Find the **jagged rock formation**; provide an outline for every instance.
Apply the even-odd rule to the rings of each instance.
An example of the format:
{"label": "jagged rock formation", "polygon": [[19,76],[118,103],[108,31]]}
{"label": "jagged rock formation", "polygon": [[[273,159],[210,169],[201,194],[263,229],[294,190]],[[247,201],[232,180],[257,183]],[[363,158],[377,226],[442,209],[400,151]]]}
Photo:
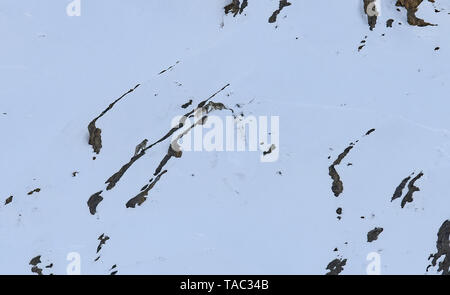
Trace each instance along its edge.
{"label": "jagged rock formation", "polygon": [[[407,20],[410,25],[423,27],[424,26],[434,26],[434,24],[429,23],[421,19],[416,16],[416,12],[418,11],[418,6],[424,1],[422,0],[398,0],[396,4],[396,6],[403,7],[405,7],[407,11]],[[434,0],[427,0],[430,2],[434,3]]]}
{"label": "jagged rock formation", "polygon": [[421,172],[409,182],[408,187],[408,191],[404,197],[401,202],[401,206],[403,209],[407,202],[408,203],[413,201],[413,196],[414,192],[419,191],[421,190],[416,186],[415,187],[415,182],[421,178],[424,174]]}
{"label": "jagged rock formation", "polygon": [[276,22],[277,18],[277,17],[284,7],[290,6],[292,4],[286,0],[280,0],[279,7],[277,10],[275,10],[267,22],[272,23]]}
{"label": "jagged rock formation", "polygon": [[332,187],[332,192],[334,193],[335,197],[338,197],[343,191],[343,183],[341,180],[340,176],[337,171],[335,167],[341,163],[341,162],[353,148],[355,146],[351,145],[344,150],[333,163],[333,164],[329,166],[329,175],[332,179],[333,180]]}
{"label": "jagged rock formation", "polygon": [[395,191],[391,199],[391,202],[395,200],[396,199],[401,197],[403,193],[403,189],[407,186],[406,185],[411,178],[411,176],[407,176],[409,177],[404,178],[400,184],[399,184],[395,190]]}
{"label": "jagged rock formation", "polygon": [[147,197],[146,197],[151,189],[152,189],[164,174],[168,172],[165,170],[159,174],[155,179],[156,180],[151,179],[150,182],[145,189],[138,194],[138,195],[131,199],[126,203],[126,208],[135,208],[137,204],[139,206],[141,205],[146,201]]}
{"label": "jagged rock formation", "polygon": [[[425,21],[421,19],[416,16],[416,12],[418,11],[418,7],[424,0],[397,0],[396,6],[401,7],[405,7],[407,11],[407,19],[409,24],[415,26],[422,26],[420,27],[434,25]],[[368,18],[368,22],[370,30],[374,29],[376,25],[378,16],[379,14],[378,9],[376,6],[376,0],[364,0],[364,11]],[[393,19],[389,19],[386,24],[387,27],[392,27]],[[427,0],[430,2],[434,3],[434,0]]]}
{"label": "jagged rock formation", "polygon": [[364,10],[368,17],[368,22],[370,30],[372,30],[375,28],[377,21],[377,20],[379,13],[377,9],[375,0],[364,0]]}
{"label": "jagged rock formation", "polygon": [[92,146],[95,153],[99,154],[102,147],[101,130],[101,129],[96,127],[96,122],[110,110],[114,107],[114,105],[127,95],[132,92],[141,85],[139,84],[138,83],[135,87],[129,90],[113,102],[98,116],[91,121],[88,125],[89,138],[89,142],[88,143]]}
{"label": "jagged rock formation", "polygon": [[41,255],[38,255],[30,260],[29,265],[33,266],[32,267],[30,271],[39,275],[43,275],[42,271],[44,270],[37,265],[41,263]]}
{"label": "jagged rock formation", "polygon": [[441,226],[437,234],[438,238],[436,243],[437,253],[430,255],[429,260],[432,258],[431,265],[427,267],[427,271],[430,266],[436,266],[439,259],[442,258],[444,259],[438,263],[439,266],[437,272],[442,271],[442,275],[450,275],[450,220],[446,220]]}
{"label": "jagged rock formation", "polygon": [[104,191],[99,191],[91,196],[87,202],[87,204],[89,208],[91,214],[93,215],[96,213],[96,209],[98,205],[103,199],[103,198],[101,195],[101,193]]}
{"label": "jagged rock formation", "polygon": [[92,121],[88,126],[89,136],[89,140],[88,144],[92,146],[95,153],[99,154],[102,147],[101,130],[101,129],[96,127],[95,125],[95,121]]}
{"label": "jagged rock formation", "polygon": [[226,14],[230,13],[230,12],[235,16],[238,14],[242,14],[243,10],[248,6],[248,0],[243,0],[242,4],[241,5],[240,0],[232,0],[232,3],[229,4],[224,7],[225,13]]}
{"label": "jagged rock formation", "polygon": [[326,269],[330,271],[325,275],[338,275],[342,272],[344,268],[342,268],[346,265],[347,259],[335,259],[329,263]]}

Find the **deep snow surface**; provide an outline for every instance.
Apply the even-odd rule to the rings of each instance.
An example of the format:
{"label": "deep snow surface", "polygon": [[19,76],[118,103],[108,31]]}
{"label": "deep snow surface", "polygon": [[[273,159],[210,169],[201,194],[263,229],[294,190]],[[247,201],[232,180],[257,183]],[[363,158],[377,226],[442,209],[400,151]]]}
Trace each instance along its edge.
{"label": "deep snow surface", "polygon": [[[425,274],[429,255],[436,252],[437,231],[443,222],[450,218],[448,180],[450,169],[449,107],[450,79],[450,5],[445,1],[423,2],[417,15],[439,26],[420,28],[407,25],[405,9],[395,10],[395,0],[382,1],[381,14],[375,31],[369,31],[361,0],[294,1],[281,12],[275,24],[266,21],[279,4],[274,0],[250,1],[243,15],[224,15],[223,8],[228,1],[173,0],[157,1],[81,0],[81,16],[66,16],[67,1],[2,0],[0,4],[0,166],[0,274],[31,274],[30,259],[41,254],[42,265],[55,264],[43,273],[66,274],[68,252],[81,253],[81,274],[106,274],[115,263],[119,274],[324,274],[328,263],[337,257],[348,259],[342,274],[365,274],[370,251],[380,253],[382,274]],[[170,129],[171,118],[188,112],[179,106],[193,99],[193,107],[230,82],[230,86],[213,99],[249,116],[280,116],[279,161],[260,163],[261,152],[185,152],[180,159],[172,158],[164,168],[168,170],[139,208],[125,208],[125,203],[147,183],[170,145],[167,141],[153,147],[127,171],[114,189],[106,192],[104,181],[128,162],[140,140],[156,141]],[[140,82],[139,86],[96,123],[103,132],[103,148],[98,156],[87,143],[87,124],[115,99]],[[421,189],[414,194],[414,201],[401,208],[400,200],[390,201],[396,187],[404,177],[423,170],[424,176],[415,183]],[[337,199],[333,194],[328,168],[348,144],[360,140],[337,168],[345,189]],[[93,217],[85,204],[90,196],[102,189],[104,198]],[[368,244],[366,233],[375,227],[385,228],[377,240]],[[100,259],[95,262],[98,238],[103,232],[110,237],[100,252]],[[336,208],[343,207],[342,220],[337,220]],[[394,18],[393,28],[386,28],[385,21]],[[9,195],[15,196],[9,205],[2,204]],[[364,49],[358,51],[359,44],[367,36]],[[218,111],[213,114],[224,117],[228,111]],[[367,136],[363,135],[374,127],[376,131]],[[37,187],[41,192],[26,195]],[[158,73],[176,63],[170,71]]]}

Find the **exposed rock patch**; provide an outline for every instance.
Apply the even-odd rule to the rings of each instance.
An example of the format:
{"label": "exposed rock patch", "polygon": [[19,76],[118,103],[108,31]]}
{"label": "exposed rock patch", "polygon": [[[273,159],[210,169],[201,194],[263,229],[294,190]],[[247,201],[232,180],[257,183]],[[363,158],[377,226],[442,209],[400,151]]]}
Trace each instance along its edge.
{"label": "exposed rock patch", "polygon": [[101,135],[102,131],[101,129],[96,127],[96,122],[110,110],[114,107],[114,105],[130,93],[140,86],[138,83],[135,87],[129,90],[109,105],[100,115],[95,118],[88,124],[89,140],[89,145],[91,145],[92,146],[95,153],[99,154],[102,147],[102,142]]}
{"label": "exposed rock patch", "polygon": [[[353,148],[356,144],[352,142],[349,145],[337,158],[329,167],[329,175],[333,181],[331,189],[335,196],[336,197],[337,197],[343,192],[344,186],[343,188],[343,183],[336,169],[336,166],[340,165],[342,161],[348,154]],[[375,131],[374,127],[366,132],[364,136],[367,136],[373,133]],[[360,141],[358,140],[355,142],[357,143]]]}
{"label": "exposed rock patch", "polygon": [[365,136],[367,136],[374,132],[375,131],[377,130],[374,128],[373,128],[369,130],[365,133]]}
{"label": "exposed rock patch", "polygon": [[368,18],[368,23],[370,30],[373,30],[375,28],[377,21],[378,16],[379,14],[378,9],[376,6],[376,1],[374,0],[363,0],[364,2],[364,11],[366,14]]}
{"label": "exposed rock patch", "polygon": [[[130,159],[128,163],[122,166],[119,171],[113,174],[105,183],[108,184],[106,190],[111,190],[117,183],[122,177],[125,173],[133,164],[135,162],[144,155],[146,151],[150,149],[154,146],[164,141],[171,136],[177,131],[183,127],[185,122],[185,119],[193,115],[195,110],[191,110],[191,111],[184,115],[177,126],[174,127],[161,138],[144,149],[138,154]],[[219,90],[203,101],[198,104],[197,108],[203,108],[207,103],[209,101],[218,94],[227,88],[231,84],[227,84]]]}
{"label": "exposed rock patch", "polygon": [[279,8],[273,12],[273,13],[270,17],[268,21],[269,23],[273,23],[276,22],[278,16],[283,9],[283,8],[291,5],[291,3],[286,0],[280,0],[279,4]]}
{"label": "exposed rock patch", "polygon": [[167,154],[164,157],[157,168],[156,169],[154,173],[154,176],[158,175],[161,171],[162,169],[172,157],[179,158],[182,156],[182,151],[173,149],[173,145],[172,143],[169,147]]}
{"label": "exposed rock patch", "polygon": [[224,7],[225,14],[232,13],[234,17],[238,14],[242,14],[244,10],[248,5],[248,0],[243,0],[242,4],[241,5],[240,0],[232,0],[232,2]]}
{"label": "exposed rock patch", "polygon": [[[438,238],[436,243],[437,253],[430,255],[429,260],[432,258],[431,265],[427,267],[427,272],[429,267],[433,266],[434,268],[438,264],[438,272],[442,272],[442,275],[450,275],[450,270],[449,272],[450,266],[450,220],[446,220],[441,226],[437,234]],[[438,260],[442,258],[443,259],[438,263]]]}
{"label": "exposed rock patch", "polygon": [[386,22],[386,27],[388,28],[392,28],[392,25],[394,21],[394,19],[388,19]]}
{"label": "exposed rock patch", "polygon": [[334,260],[330,262],[326,268],[329,272],[325,274],[327,275],[339,275],[344,269],[345,264],[346,266],[347,259],[334,259]]}
{"label": "exposed rock patch", "polygon": [[265,155],[270,154],[276,149],[276,147],[273,143],[269,148],[268,150],[263,152],[263,156],[267,156]]}
{"label": "exposed rock patch", "polygon": [[95,253],[99,253],[103,246],[104,244],[105,246],[106,241],[108,241],[110,239],[109,236],[108,236],[103,233],[103,234],[99,236],[98,240],[100,241],[98,246],[97,247],[97,252]]}
{"label": "exposed rock patch", "polygon": [[7,205],[12,202],[13,198],[13,196],[8,197],[5,201],[5,205]]}
{"label": "exposed rock patch", "polygon": [[415,182],[421,178],[424,174],[421,172],[409,182],[408,187],[408,191],[404,197],[401,202],[401,206],[403,209],[407,202],[408,203],[413,201],[413,194],[418,191],[420,191],[420,190],[416,185],[415,187]]}
{"label": "exposed rock patch", "polygon": [[[418,11],[418,6],[424,1],[422,0],[399,0],[396,2],[396,6],[403,7],[405,7],[407,11],[407,20],[410,25],[423,27],[424,26],[435,26],[435,24],[432,24],[427,22],[422,19],[421,19],[416,16],[416,12]],[[434,0],[427,0],[430,2],[434,2]]]}
{"label": "exposed rock patch", "polygon": [[39,188],[37,188],[27,193],[27,195],[32,195],[33,193],[37,193],[41,191],[41,189]]}
{"label": "exposed rock patch", "polygon": [[104,191],[99,191],[91,196],[87,202],[87,204],[89,208],[90,213],[93,215],[95,215],[96,211],[96,209],[99,204],[103,199],[102,195],[100,194]]}
{"label": "exposed rock patch", "polygon": [[145,150],[142,150],[140,153],[135,156],[132,157],[128,163],[122,166],[120,170],[111,176],[104,184],[108,184],[106,190],[110,190],[115,187],[117,183],[125,173],[133,164],[136,161],[140,158],[145,154]]}
{"label": "exposed rock patch", "polygon": [[[144,155],[146,151],[150,149],[154,146],[164,141],[171,136],[177,131],[183,127],[185,122],[185,119],[193,115],[195,110],[191,110],[191,111],[184,115],[177,126],[174,127],[166,134],[161,138],[144,149],[138,154],[130,159],[128,163],[122,166],[120,170],[110,177],[105,183],[108,184],[106,189],[109,190],[113,188],[125,173],[133,164],[136,161]],[[209,101],[218,94],[231,85],[227,84],[208,98],[198,104],[197,108],[203,108],[207,103]]]}
{"label": "exposed rock patch", "polygon": [[383,228],[375,227],[375,228],[367,233],[367,242],[372,242],[378,239],[378,236],[383,232]]}
{"label": "exposed rock patch", "polygon": [[95,122],[96,121],[91,121],[88,126],[89,136],[89,140],[88,144],[92,146],[95,153],[99,154],[102,147],[102,141],[101,134],[102,130],[101,129],[96,127]]}
{"label": "exposed rock patch", "polygon": [[333,181],[332,186],[332,190],[336,198],[337,197],[343,192],[343,183],[341,180],[340,176],[337,171],[335,167],[341,163],[341,162],[353,148],[355,146],[351,145],[350,145],[342,152],[329,168],[329,176],[331,177]]}
{"label": "exposed rock patch", "polygon": [[118,265],[114,264],[109,271],[111,271],[110,275],[116,275],[118,273],[117,266]]}
{"label": "exposed rock patch", "polygon": [[150,180],[151,183],[149,184],[145,190],[141,191],[138,195],[131,199],[126,203],[126,208],[134,208],[137,206],[135,205],[141,206],[146,200],[149,192],[155,185],[160,179],[162,175],[163,175],[168,171],[166,170],[165,170],[159,174],[155,179],[154,181]]}
{"label": "exposed rock patch", "polygon": [[41,255],[39,255],[35,257],[30,260],[29,265],[31,265],[35,266],[39,264],[40,262],[41,264]]}
{"label": "exposed rock patch", "polygon": [[191,98],[189,101],[181,106],[184,110],[185,109],[191,105],[193,101]]}
{"label": "exposed rock patch", "polygon": [[395,200],[396,199],[401,197],[403,193],[403,189],[407,186],[406,185],[411,178],[411,176],[407,176],[409,177],[403,179],[401,183],[399,184],[395,190],[395,191],[391,199],[391,202]]}
{"label": "exposed rock patch", "polygon": [[43,275],[42,271],[44,270],[37,265],[41,263],[41,255],[38,255],[30,260],[29,265],[32,265],[31,272],[39,275]]}

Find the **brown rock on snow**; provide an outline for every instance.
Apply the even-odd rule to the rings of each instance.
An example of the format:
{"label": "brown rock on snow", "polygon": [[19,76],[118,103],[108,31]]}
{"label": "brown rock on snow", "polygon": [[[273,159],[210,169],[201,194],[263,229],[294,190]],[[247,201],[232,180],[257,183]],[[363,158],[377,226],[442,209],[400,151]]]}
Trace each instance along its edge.
{"label": "brown rock on snow", "polygon": [[[405,7],[407,11],[407,18],[408,22],[410,25],[423,27],[424,26],[434,26],[436,25],[427,22],[422,19],[421,19],[416,16],[416,12],[418,11],[418,6],[424,1],[422,0],[398,0],[396,4],[396,6]],[[434,0],[427,0],[430,2],[434,3]]]}

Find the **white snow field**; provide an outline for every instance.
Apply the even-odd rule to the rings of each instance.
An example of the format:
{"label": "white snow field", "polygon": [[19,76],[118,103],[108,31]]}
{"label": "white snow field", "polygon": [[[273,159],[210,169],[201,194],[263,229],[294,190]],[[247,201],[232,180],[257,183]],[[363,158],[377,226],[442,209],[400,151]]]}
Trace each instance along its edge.
{"label": "white snow field", "polygon": [[[278,0],[251,0],[240,15],[225,14],[224,8],[231,0],[132,0],[80,0],[80,15],[68,16],[66,9],[70,0],[1,0],[0,5],[0,274],[312,274],[327,274],[330,261],[340,262],[340,274],[440,274],[448,272],[449,246],[445,239],[437,250],[438,232],[450,215],[450,95],[450,2],[442,0],[421,3],[417,16],[438,26],[409,26],[405,8],[396,8],[396,0],[382,0],[376,27],[370,31],[362,0],[324,1],[291,0],[292,5],[283,8],[274,24],[267,21],[280,4]],[[264,142],[257,151],[184,151],[181,158],[172,157],[162,169],[167,171],[149,192],[146,201],[132,209],[125,206],[149,181],[170,146],[171,137],[146,150],[129,168],[113,189],[107,190],[105,181],[130,161],[137,145],[146,137],[151,145],[171,130],[172,120],[193,110],[198,104],[228,85],[210,100],[232,109],[236,118],[279,116],[277,160],[261,161],[269,143]],[[140,83],[136,89],[121,99],[95,125],[102,130],[102,148],[98,155],[88,143],[88,124],[115,100]],[[344,189],[337,198],[332,190],[332,169],[338,173]],[[86,201],[100,190],[103,198],[92,215]],[[390,202],[398,185],[411,174],[401,197]],[[377,227],[383,229],[376,240],[368,243],[368,232]],[[224,120],[233,113],[225,109],[210,113]],[[332,164],[348,146],[353,147],[337,166]],[[232,130],[249,141],[251,137],[235,124]],[[440,251],[436,266],[430,267],[429,255]],[[409,190],[414,194],[410,203],[403,199]],[[109,237],[97,252],[101,235]],[[190,100],[194,102],[184,110],[181,106]],[[388,19],[394,19],[392,27],[385,26]]]}

